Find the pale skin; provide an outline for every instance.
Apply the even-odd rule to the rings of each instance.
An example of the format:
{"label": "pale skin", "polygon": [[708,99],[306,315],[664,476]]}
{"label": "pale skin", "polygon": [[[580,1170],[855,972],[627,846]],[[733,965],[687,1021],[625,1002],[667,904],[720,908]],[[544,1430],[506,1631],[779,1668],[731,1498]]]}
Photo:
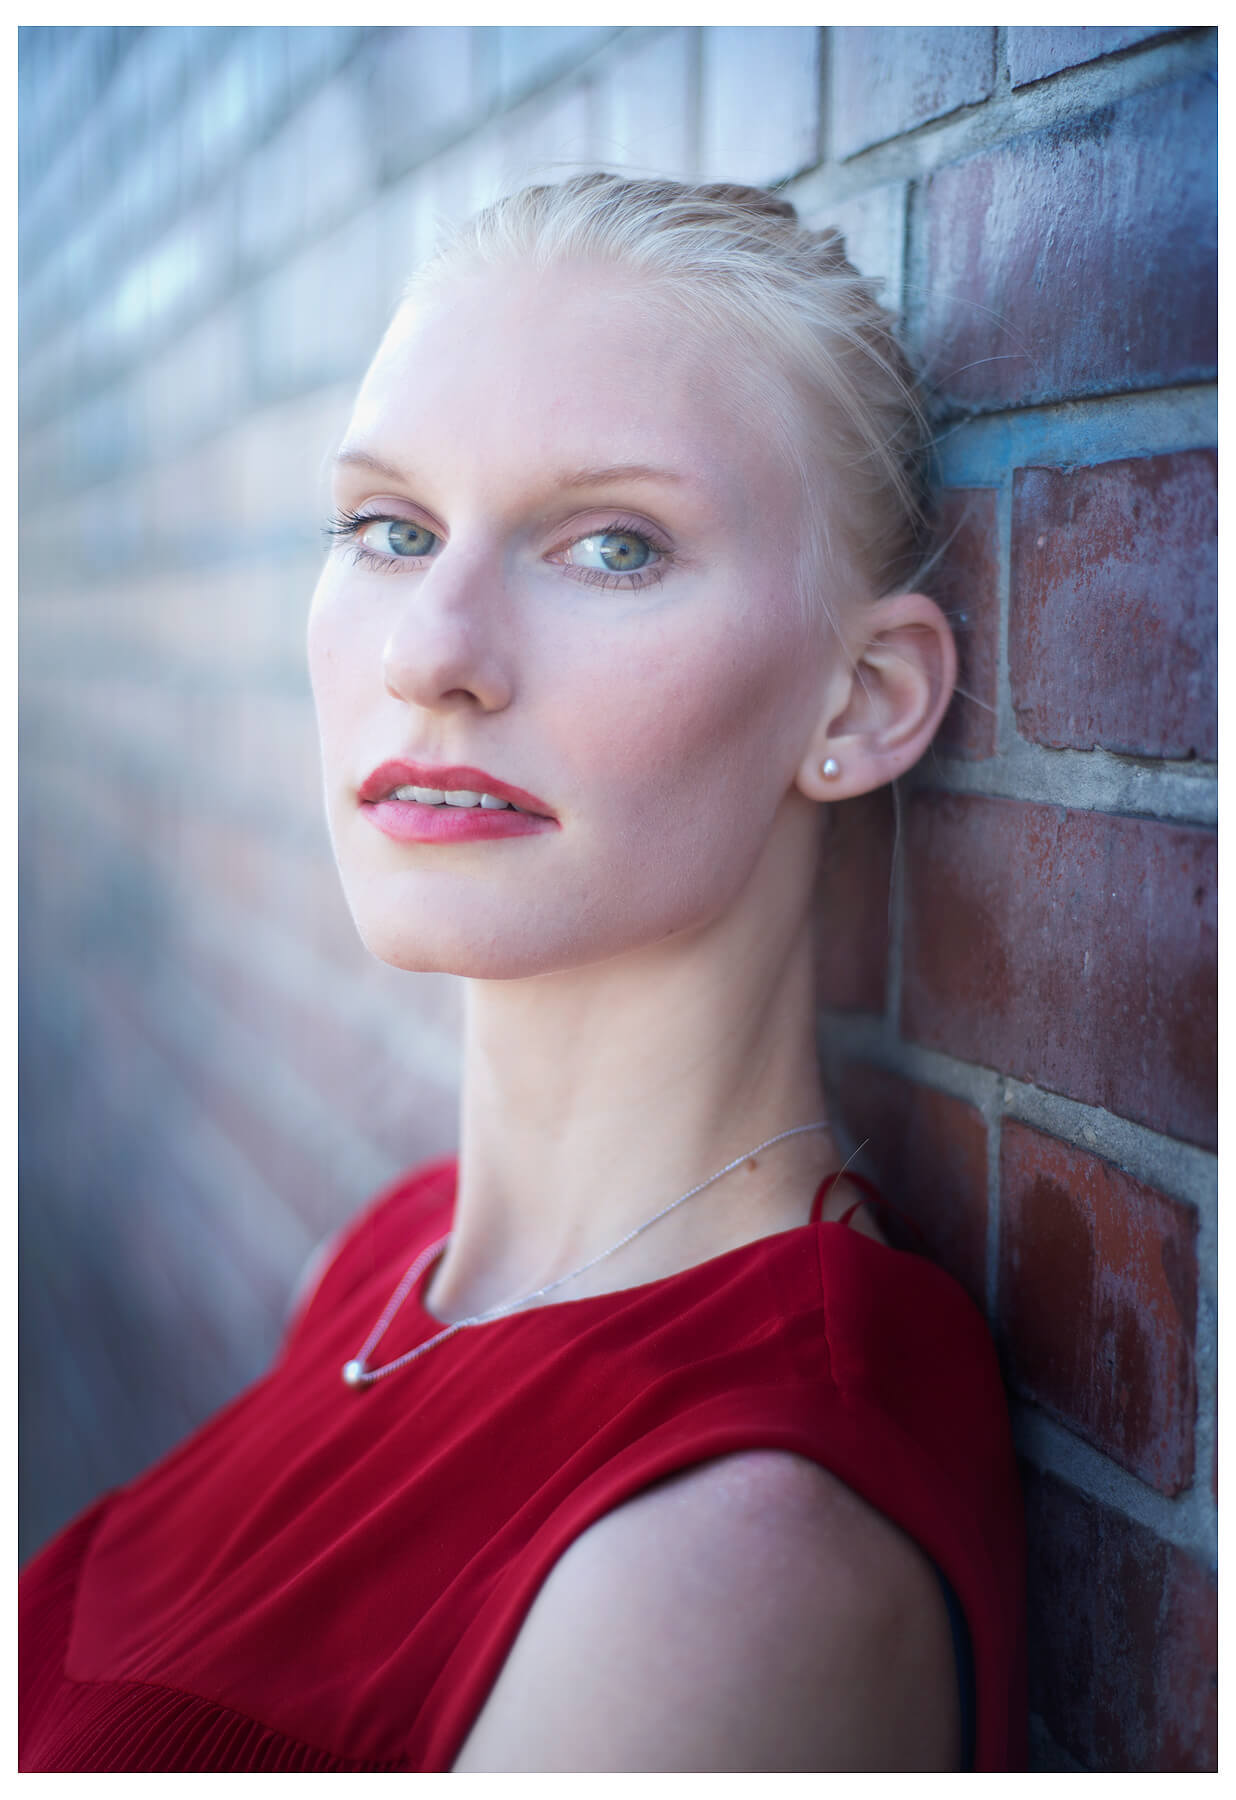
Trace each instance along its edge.
{"label": "pale skin", "polygon": [[[546,1285],[764,1137],[826,1115],[814,1048],[810,905],[823,803],[883,786],[918,760],[949,701],[956,665],[948,623],[925,595],[873,596],[856,570],[830,568],[825,616],[803,619],[794,588],[806,499],[788,463],[749,426],[753,402],[793,404],[772,367],[730,376],[731,354],[614,269],[515,267],[462,275],[397,317],[363,385],[335,472],[336,505],[362,522],[328,558],[310,617],[310,654],[334,847],[361,937],[385,961],[467,978],[458,1191],[453,1237],[426,1297],[446,1321]],[[947,1618],[933,1573],[917,1548],[825,1471],[784,1453],[756,1452],[715,1461],[636,1497],[584,1533],[547,1580],[457,1761],[457,1770],[886,1769],[955,1767],[956,1695]],[[759,1237],[804,1224],[815,1184],[842,1160],[827,1131],[790,1138],[728,1177],[544,1303],[655,1280]],[[363,816],[356,790],[375,765],[397,758],[476,766],[545,799],[558,829],[504,841],[416,844],[390,841]],[[614,528],[633,537],[640,570],[616,578],[596,547]],[[815,505],[845,503],[825,467]],[[856,1195],[838,1183],[824,1215],[835,1218]]]}

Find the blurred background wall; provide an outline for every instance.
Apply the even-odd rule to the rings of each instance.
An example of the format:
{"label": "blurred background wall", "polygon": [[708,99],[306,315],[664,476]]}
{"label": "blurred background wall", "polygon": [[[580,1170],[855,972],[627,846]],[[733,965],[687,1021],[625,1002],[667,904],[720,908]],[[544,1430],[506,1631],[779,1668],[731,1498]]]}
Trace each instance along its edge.
{"label": "blurred background wall", "polygon": [[1214,32],[1198,28],[61,28],[20,33],[22,737],[21,1499],[23,1555],[103,1488],[128,1478],[262,1370],[305,1256],[391,1174],[453,1144],[458,1013],[451,981],[390,972],[361,952],[337,889],[324,827],[301,636],[320,553],[319,471],[405,275],[445,222],[524,180],[596,165],[785,185],[811,223],[840,223],[862,271],[879,276],[934,384],[948,556],[936,580],[962,640],[964,688],[936,749],[904,787],[897,858],[887,799],[848,806],[820,897],[821,1051],[846,1124],[873,1171],[992,1318],[1012,1390],[1030,1508],[1034,1760],[1041,1769],[1199,1769],[1213,1766],[1215,1497],[1214,842]]}

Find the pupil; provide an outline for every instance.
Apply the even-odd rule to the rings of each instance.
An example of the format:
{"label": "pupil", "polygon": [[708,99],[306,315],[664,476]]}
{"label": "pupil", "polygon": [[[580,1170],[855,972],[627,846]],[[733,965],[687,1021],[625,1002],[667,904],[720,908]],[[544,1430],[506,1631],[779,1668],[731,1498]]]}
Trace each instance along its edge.
{"label": "pupil", "polygon": [[601,539],[599,550],[603,560],[610,569],[617,570],[638,569],[648,561],[651,553],[648,545],[636,535],[624,533],[609,533]]}
{"label": "pupil", "polygon": [[397,554],[419,555],[424,553],[426,548],[425,540],[432,535],[413,523],[395,522],[388,526],[388,542],[391,550]]}

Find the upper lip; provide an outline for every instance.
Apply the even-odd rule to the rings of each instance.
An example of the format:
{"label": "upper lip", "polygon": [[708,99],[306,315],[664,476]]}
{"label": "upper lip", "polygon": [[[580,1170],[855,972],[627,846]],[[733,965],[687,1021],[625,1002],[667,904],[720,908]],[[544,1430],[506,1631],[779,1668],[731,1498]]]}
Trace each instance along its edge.
{"label": "upper lip", "polygon": [[548,804],[526,790],[499,779],[475,767],[462,765],[430,765],[399,760],[384,762],[371,772],[359,789],[360,801],[373,803],[388,798],[394,789],[405,786],[414,786],[441,791],[465,790],[487,794],[507,801],[524,811],[551,818],[556,817]]}

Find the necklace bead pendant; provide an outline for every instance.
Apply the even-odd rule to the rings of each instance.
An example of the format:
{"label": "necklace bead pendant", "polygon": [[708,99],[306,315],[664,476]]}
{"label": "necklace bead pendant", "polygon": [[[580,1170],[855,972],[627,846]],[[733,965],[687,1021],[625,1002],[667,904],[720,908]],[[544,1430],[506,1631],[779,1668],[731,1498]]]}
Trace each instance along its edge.
{"label": "necklace bead pendant", "polygon": [[341,1375],[343,1383],[354,1390],[372,1385],[380,1378],[415,1361],[437,1345],[444,1343],[466,1328],[484,1325],[507,1317],[580,1276],[621,1249],[687,1201],[776,1143],[797,1135],[827,1129],[828,1119],[794,1127],[765,1140],[662,1208],[584,1264],[527,1295],[442,1327],[437,1333],[404,1354],[370,1372],[364,1358],[374,1352],[404,1300],[430,1264],[443,1252],[450,1240],[449,1233],[420,1253],[405,1273],[359,1355],[342,1366]]}

